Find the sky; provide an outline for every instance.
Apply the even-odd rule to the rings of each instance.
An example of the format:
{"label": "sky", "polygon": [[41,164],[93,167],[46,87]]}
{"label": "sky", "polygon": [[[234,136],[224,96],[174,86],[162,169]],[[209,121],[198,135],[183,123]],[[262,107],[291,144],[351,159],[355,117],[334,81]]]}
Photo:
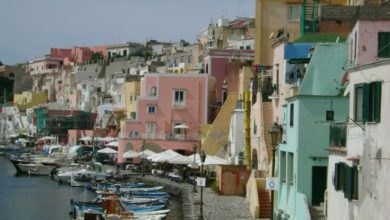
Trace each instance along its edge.
{"label": "sky", "polygon": [[222,17],[233,19],[239,17],[255,17],[255,0],[0,0],[0,61],[8,65],[25,62],[49,53],[51,48],[70,48],[74,46],[93,46],[127,42],[141,42],[152,39],[167,42],[176,42],[182,39],[194,43],[201,32],[210,22],[215,22]]}

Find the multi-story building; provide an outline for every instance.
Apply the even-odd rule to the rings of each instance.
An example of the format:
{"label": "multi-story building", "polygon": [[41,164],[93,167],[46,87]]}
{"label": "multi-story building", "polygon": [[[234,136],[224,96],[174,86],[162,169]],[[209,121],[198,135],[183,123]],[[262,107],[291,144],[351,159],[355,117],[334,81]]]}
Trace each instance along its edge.
{"label": "multi-story building", "polygon": [[[383,19],[389,9],[388,7],[361,7],[362,11],[369,10],[370,14],[379,14],[379,20],[359,17],[348,39],[349,49],[349,63],[352,67],[348,68],[344,80],[346,85],[344,95],[349,96],[349,115],[347,119],[331,127],[331,138],[329,149],[329,155],[327,200],[327,213],[328,219],[383,219],[390,215],[387,205],[389,194],[383,189],[388,181],[386,170],[388,170],[386,156],[390,152],[384,147],[388,141],[386,133],[389,124],[385,113],[389,108],[386,102],[389,93],[387,83],[389,79],[388,70],[390,66],[388,59],[390,55],[390,40],[389,19]],[[376,210],[367,214],[366,210]]]}
{"label": "multi-story building", "polygon": [[137,110],[135,119],[127,119],[121,132],[121,138],[119,142],[119,161],[123,162],[122,154],[129,148],[140,150],[144,142],[150,145],[152,144],[163,150],[170,149],[182,151],[192,151],[193,144],[199,144],[200,138],[200,126],[208,123],[209,107],[214,102],[212,94],[214,90],[215,82],[214,78],[205,74],[186,74],[182,75],[170,74],[147,74],[141,79],[140,86],[140,95],[136,98]]}

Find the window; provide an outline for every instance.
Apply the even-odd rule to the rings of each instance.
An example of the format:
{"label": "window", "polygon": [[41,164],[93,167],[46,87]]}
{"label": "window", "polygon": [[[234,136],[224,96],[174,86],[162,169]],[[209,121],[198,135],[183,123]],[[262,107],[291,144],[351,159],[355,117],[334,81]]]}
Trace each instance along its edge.
{"label": "window", "polygon": [[299,5],[292,5],[288,6],[288,13],[287,17],[288,21],[297,21],[299,18]]}
{"label": "window", "polygon": [[282,182],[286,182],[287,175],[286,174],[287,170],[286,163],[286,152],[281,152],[281,174]]}
{"label": "window", "polygon": [[156,112],[156,106],[147,106],[147,110],[149,114],[155,114]]}
{"label": "window", "polygon": [[257,135],[255,134],[257,134],[257,126],[256,122],[254,122],[253,129],[253,134]]}
{"label": "window", "polygon": [[187,58],[187,63],[191,63],[191,55],[188,55]]}
{"label": "window", "polygon": [[148,138],[152,138],[150,139],[154,138],[155,134],[155,130],[156,124],[155,122],[147,122],[146,127],[146,137]]}
{"label": "window", "polygon": [[357,200],[358,198],[358,181],[359,183],[358,176],[359,176],[357,166],[353,166],[351,167],[344,163],[337,163],[335,165],[334,184],[335,190],[344,192],[344,197],[348,199],[349,200]]}
{"label": "window", "polygon": [[185,91],[183,90],[174,90],[174,98],[173,96],[174,106],[176,108],[183,108],[185,105]]}
{"label": "window", "polygon": [[131,120],[132,119],[136,119],[136,112],[131,112],[130,115]]}
{"label": "window", "polygon": [[289,157],[288,155],[289,163],[289,182],[292,186],[294,183],[294,154],[292,153],[288,153]]}
{"label": "window", "polygon": [[294,104],[290,104],[290,126],[293,127],[294,125]]}
{"label": "window", "polygon": [[375,81],[377,82],[372,82],[368,84],[360,84],[355,86],[355,107],[354,111],[355,115],[355,121],[362,122],[380,122],[380,118],[381,110],[380,112],[381,104],[381,81]]}
{"label": "window", "polygon": [[246,48],[246,50],[251,50],[251,46],[247,45]]}
{"label": "window", "polygon": [[390,57],[390,32],[378,32],[378,57]]}
{"label": "window", "polygon": [[131,104],[133,100],[133,96],[130,96],[130,102]]}
{"label": "window", "polygon": [[183,63],[184,61],[184,56],[181,56],[180,58],[180,62]]}

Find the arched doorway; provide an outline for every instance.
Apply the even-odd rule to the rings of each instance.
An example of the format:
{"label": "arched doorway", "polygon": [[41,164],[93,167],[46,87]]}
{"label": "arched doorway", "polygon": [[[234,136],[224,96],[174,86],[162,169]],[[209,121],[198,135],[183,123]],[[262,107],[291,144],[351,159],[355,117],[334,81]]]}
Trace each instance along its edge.
{"label": "arched doorway", "polygon": [[258,168],[258,156],[257,151],[256,149],[252,149],[252,161],[251,159],[252,164],[252,168],[253,170],[257,170]]}

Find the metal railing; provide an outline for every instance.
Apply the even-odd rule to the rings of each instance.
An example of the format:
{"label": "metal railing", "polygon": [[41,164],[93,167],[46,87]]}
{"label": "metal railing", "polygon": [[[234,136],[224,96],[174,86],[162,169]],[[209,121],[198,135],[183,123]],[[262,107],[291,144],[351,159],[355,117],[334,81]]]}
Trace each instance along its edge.
{"label": "metal railing", "polygon": [[332,147],[345,147],[346,145],[346,135],[347,127],[346,123],[339,123],[335,124],[331,124],[330,127],[330,131],[329,133],[330,137],[330,141],[329,145]]}

